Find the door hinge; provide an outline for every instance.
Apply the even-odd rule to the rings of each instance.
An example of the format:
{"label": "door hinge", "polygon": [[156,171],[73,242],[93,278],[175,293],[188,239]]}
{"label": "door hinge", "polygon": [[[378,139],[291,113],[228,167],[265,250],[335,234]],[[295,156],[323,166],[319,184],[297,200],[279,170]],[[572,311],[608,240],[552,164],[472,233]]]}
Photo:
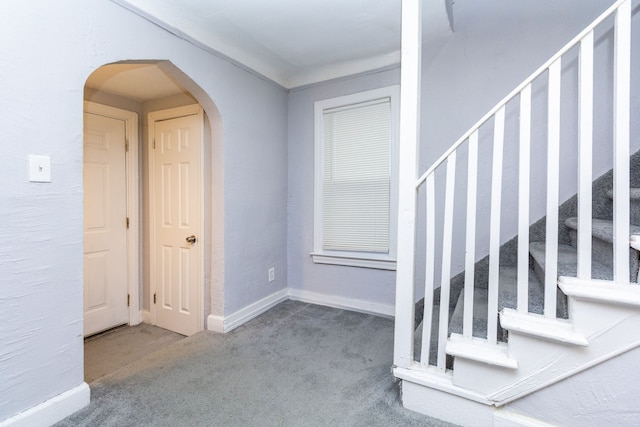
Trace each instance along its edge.
{"label": "door hinge", "polygon": [[130,304],[130,294],[128,294],[127,297],[127,305],[129,308]]}
{"label": "door hinge", "polygon": [[125,140],[125,152],[128,152],[129,150],[129,141],[127,140]]}
{"label": "door hinge", "polygon": [[126,217],[126,227],[128,230],[130,226],[130,222],[129,217]]}
{"label": "door hinge", "polygon": [[154,137],[153,139],[153,149],[157,148],[156,147],[156,142]]}
{"label": "door hinge", "polygon": [[156,293],[154,293],[153,299],[153,303],[156,304]]}

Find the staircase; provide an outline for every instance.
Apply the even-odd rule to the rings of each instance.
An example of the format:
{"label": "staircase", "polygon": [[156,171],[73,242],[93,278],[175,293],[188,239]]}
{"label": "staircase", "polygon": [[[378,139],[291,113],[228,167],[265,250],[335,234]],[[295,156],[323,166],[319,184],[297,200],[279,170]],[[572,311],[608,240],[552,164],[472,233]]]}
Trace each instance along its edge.
{"label": "staircase", "polygon": [[[620,0],[504,99],[463,136],[415,182],[415,201],[399,210],[413,209],[415,219],[413,233],[400,233],[398,247],[413,248],[398,254],[394,375],[402,381],[404,407],[462,425],[535,425],[539,420],[512,411],[513,402],[575,376],[588,375],[590,369],[640,346],[640,166],[640,152],[630,155],[637,148],[630,139],[631,43],[631,0]],[[612,142],[595,141],[594,87],[600,87],[594,76],[594,40],[608,33],[613,39]],[[577,50],[579,59],[577,114],[580,122],[575,142],[560,140],[566,132],[561,109],[561,88],[567,73],[562,60]],[[613,152],[608,174],[594,176],[594,164],[601,165],[602,152]],[[540,88],[544,88],[544,123],[531,123],[538,108]],[[577,158],[571,161],[560,157],[561,148],[568,145]],[[572,186],[567,176],[577,177],[572,197],[565,196]],[[543,139],[535,135],[540,126],[547,128]],[[517,153],[511,166],[504,153]],[[544,195],[538,194],[537,181],[545,184]],[[567,172],[573,163],[576,170]]]}

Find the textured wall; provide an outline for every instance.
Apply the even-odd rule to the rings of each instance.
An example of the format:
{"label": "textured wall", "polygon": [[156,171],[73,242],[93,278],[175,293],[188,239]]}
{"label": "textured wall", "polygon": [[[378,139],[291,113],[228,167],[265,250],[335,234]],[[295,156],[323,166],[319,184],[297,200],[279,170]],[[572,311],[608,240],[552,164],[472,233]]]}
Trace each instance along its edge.
{"label": "textured wall", "polygon": [[288,138],[289,142],[288,159],[289,174],[288,181],[288,253],[289,287],[293,289],[388,305],[394,305],[395,295],[395,272],[363,268],[316,264],[312,260],[310,254],[313,249],[314,215],[314,102],[320,100],[398,84],[399,80],[399,69],[395,68],[390,70],[352,77],[292,90],[289,95],[288,114],[289,119]]}
{"label": "textured wall", "polygon": [[505,409],[554,425],[582,427],[610,425],[623,426],[637,426],[640,421],[640,408],[637,403],[636,395],[638,390],[637,377],[629,374],[630,367],[637,366],[640,359],[640,350],[635,348],[615,358],[599,364],[588,370],[507,405]]}
{"label": "textured wall", "polygon": [[[211,263],[226,259],[222,278],[212,273],[211,307],[218,314],[230,313],[286,286],[286,91],[168,33],[107,0],[87,2],[68,0],[54,3],[44,1],[4,3],[0,16],[0,82],[3,140],[0,149],[1,190],[0,197],[0,327],[0,421],[83,383],[82,338],[83,299],[82,168],[82,116],[83,86],[90,73],[103,64],[123,60],[169,60],[192,79],[197,88],[187,87],[206,109],[209,117],[222,117],[222,126],[215,120],[213,160],[214,225],[218,223],[216,247],[217,258]],[[52,183],[28,183],[27,162],[29,154],[51,155]],[[276,266],[277,280],[267,286],[267,272],[267,267]]]}

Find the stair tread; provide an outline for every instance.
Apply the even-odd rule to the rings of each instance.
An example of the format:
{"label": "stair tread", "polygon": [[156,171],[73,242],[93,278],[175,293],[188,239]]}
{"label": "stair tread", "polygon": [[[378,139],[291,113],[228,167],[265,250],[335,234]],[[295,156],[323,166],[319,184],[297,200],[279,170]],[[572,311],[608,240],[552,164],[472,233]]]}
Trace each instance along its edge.
{"label": "stair tread", "polygon": [[559,285],[567,295],[580,299],[594,300],[602,303],[604,302],[627,305],[640,306],[640,288],[637,284],[625,283],[616,283],[612,281],[582,280],[577,278],[563,277],[559,280]]}
{"label": "stair tread", "polygon": [[588,342],[585,336],[574,331],[572,323],[568,320],[552,318],[547,318],[538,314],[524,313],[520,313],[511,309],[505,309],[501,314],[500,319],[502,327],[512,333],[518,333],[563,343],[578,345],[583,346],[587,346]]}
{"label": "stair tread", "polygon": [[[640,188],[632,188],[634,187],[630,188],[630,200],[640,200]],[[609,199],[613,200],[613,190],[611,189],[609,190],[608,190],[606,194]]]}
{"label": "stair tread", "polygon": [[[577,250],[572,246],[564,244],[558,244],[558,276],[566,276],[575,277],[577,273]],[[546,261],[545,257],[546,249],[546,242],[532,242],[529,247],[531,255],[544,271]],[[598,262],[592,260],[592,275],[593,279],[610,280],[614,277],[610,268]]]}
{"label": "stair tread", "polygon": [[[517,304],[517,268],[513,267],[504,267],[500,269],[499,278],[498,311],[504,308],[516,308]],[[487,333],[488,290],[481,288],[476,288],[474,291],[473,337],[485,338]],[[542,289],[542,284],[533,271],[529,269],[528,303],[530,312],[542,314],[544,305],[544,297]],[[450,321],[450,332],[462,334],[463,328],[464,304],[464,289],[460,295]]]}
{"label": "stair tread", "polygon": [[477,338],[466,338],[461,335],[453,333],[449,338],[446,347],[446,353],[453,356],[466,358],[491,365],[514,369],[518,369],[518,363],[516,359],[510,357],[507,345],[503,343],[493,344],[489,344],[486,340]]}
{"label": "stair tread", "polygon": [[[598,219],[594,218],[592,221],[592,236],[607,242],[612,243],[613,241],[613,220]],[[569,229],[577,230],[578,217],[572,217],[565,220],[565,224]],[[635,235],[640,234],[640,226],[638,225],[630,224],[629,231],[630,235]]]}

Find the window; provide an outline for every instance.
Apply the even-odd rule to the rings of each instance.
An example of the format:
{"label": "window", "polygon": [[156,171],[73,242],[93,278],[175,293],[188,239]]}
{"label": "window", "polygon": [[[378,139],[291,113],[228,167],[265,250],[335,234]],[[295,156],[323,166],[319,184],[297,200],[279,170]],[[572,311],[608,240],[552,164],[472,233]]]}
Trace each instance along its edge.
{"label": "window", "polygon": [[397,142],[399,110],[399,86],[393,86],[376,90],[315,102],[315,218],[313,260],[317,263],[333,264],[395,270],[397,198]]}

